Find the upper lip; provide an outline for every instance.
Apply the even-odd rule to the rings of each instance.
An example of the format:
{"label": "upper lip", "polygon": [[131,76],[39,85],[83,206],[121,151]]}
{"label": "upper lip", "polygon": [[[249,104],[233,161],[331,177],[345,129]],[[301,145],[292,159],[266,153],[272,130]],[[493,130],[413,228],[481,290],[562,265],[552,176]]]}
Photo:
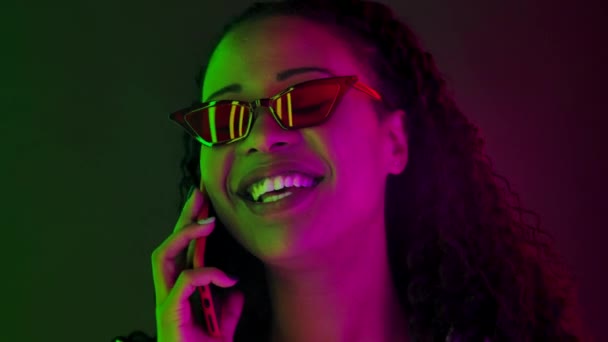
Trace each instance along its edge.
{"label": "upper lip", "polygon": [[289,160],[284,160],[282,161],[278,161],[267,163],[246,171],[246,175],[240,180],[237,189],[236,194],[245,197],[249,197],[249,193],[247,191],[249,186],[267,177],[271,177],[290,172],[295,172],[310,176],[315,179],[324,177],[322,174],[311,166],[301,161]]}

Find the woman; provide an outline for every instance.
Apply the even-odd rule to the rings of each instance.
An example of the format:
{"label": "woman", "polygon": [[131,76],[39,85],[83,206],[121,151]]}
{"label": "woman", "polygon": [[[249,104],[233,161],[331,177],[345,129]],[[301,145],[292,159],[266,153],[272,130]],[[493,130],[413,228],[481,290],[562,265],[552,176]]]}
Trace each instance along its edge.
{"label": "woman", "polygon": [[[411,30],[385,6],[372,1],[294,1],[254,4],[226,27],[200,77],[201,101],[206,103],[172,115],[175,120],[190,112],[190,125],[180,122],[186,130],[181,193],[203,181],[208,200],[196,188],[188,195],[174,232],[152,254],[157,301],[158,341],[538,341],[576,341],[584,339],[578,316],[573,280],[548,242],[537,224],[528,224],[522,214],[534,214],[520,207],[506,180],[494,173],[477,128],[469,122],[452,100],[430,54],[422,49]],[[212,283],[222,307],[219,319],[224,338],[212,338],[194,321],[188,299],[196,287]],[[208,235],[205,268],[185,269],[184,252],[191,240]],[[210,202],[212,221],[200,224],[194,221],[205,200]],[[221,103],[208,107],[208,101],[242,101]],[[212,116],[215,131],[206,126]],[[277,95],[273,101],[256,101]]]}

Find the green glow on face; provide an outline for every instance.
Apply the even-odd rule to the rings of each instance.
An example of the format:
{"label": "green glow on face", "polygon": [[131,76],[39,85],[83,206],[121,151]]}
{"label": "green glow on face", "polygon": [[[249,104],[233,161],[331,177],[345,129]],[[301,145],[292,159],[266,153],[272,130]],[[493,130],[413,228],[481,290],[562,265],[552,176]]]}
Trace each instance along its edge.
{"label": "green glow on face", "polygon": [[[215,148],[202,147],[200,157],[201,172],[218,217],[233,237],[250,252],[263,260],[275,260],[285,257],[294,256],[349,236],[349,229],[360,228],[359,222],[382,218],[385,178],[381,165],[387,165],[384,151],[393,150],[383,144],[393,140],[381,138],[381,131],[370,101],[370,91],[355,89],[340,101],[340,106],[330,119],[319,125],[304,128],[298,132],[284,132],[277,127],[257,130],[253,134],[275,134],[267,139],[243,139],[240,144],[230,144]],[[286,70],[305,69],[309,66],[330,70],[337,75],[357,75],[364,84],[358,62],[349,49],[323,28],[304,21],[282,20],[278,19],[244,27],[225,37],[214,52],[204,77],[201,101],[217,100],[242,101],[270,98],[295,84],[331,76],[314,70],[280,79],[277,75]],[[264,153],[271,155],[270,144],[274,141],[288,141],[286,147],[296,155],[290,156],[316,165],[327,177],[317,191],[317,196],[306,210],[293,211],[293,216],[266,217],[251,213],[242,201],[226,191],[226,183],[232,187],[253,168]],[[232,117],[240,111],[227,108],[219,109],[209,117],[210,128],[223,121],[225,130],[207,133],[212,139],[242,136],[240,129],[254,129],[253,120],[248,120],[247,106],[239,106],[244,115]],[[304,107],[299,101],[298,94],[295,90],[275,99],[273,111],[285,127],[292,127],[298,124],[298,117],[290,114],[300,108],[315,108],[319,103],[304,100]],[[332,84],[318,92],[329,93],[341,89]],[[242,152],[254,149],[261,152],[256,157]],[[215,97],[210,96],[224,89],[230,89]],[[320,102],[328,107],[335,102]],[[265,108],[262,115],[272,115]],[[244,125],[239,125],[239,119],[245,119]]]}

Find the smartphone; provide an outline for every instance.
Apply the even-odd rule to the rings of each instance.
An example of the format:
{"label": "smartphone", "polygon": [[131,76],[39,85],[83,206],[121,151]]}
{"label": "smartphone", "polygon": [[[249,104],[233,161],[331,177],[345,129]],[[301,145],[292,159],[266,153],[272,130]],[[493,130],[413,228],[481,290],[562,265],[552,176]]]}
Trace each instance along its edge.
{"label": "smartphone", "polygon": [[[217,316],[218,312],[214,297],[211,292],[211,284],[200,287],[197,287],[198,294],[200,298],[200,302],[195,305],[200,305],[204,316],[203,320],[207,333],[214,337],[221,337]],[[206,237],[195,239],[192,263],[193,268],[198,268],[203,267],[206,241]],[[209,213],[209,199],[204,190],[202,179],[200,185],[200,190],[204,197],[204,204],[197,217],[197,220],[208,218]]]}

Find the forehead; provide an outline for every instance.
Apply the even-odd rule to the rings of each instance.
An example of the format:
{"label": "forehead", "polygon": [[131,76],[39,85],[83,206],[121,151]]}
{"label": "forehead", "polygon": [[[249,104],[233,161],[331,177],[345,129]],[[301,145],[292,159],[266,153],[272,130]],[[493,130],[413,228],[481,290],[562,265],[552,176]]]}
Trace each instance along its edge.
{"label": "forehead", "polygon": [[[215,49],[208,65],[203,84],[203,99],[211,93],[229,84],[238,83],[245,89],[269,90],[259,87],[277,85],[276,75],[284,70],[303,67],[321,67],[329,69],[338,75],[356,75],[365,80],[357,61],[344,39],[325,26],[302,18],[294,17],[273,17],[242,24],[226,35]],[[328,76],[311,73],[308,79]],[[282,83],[286,86],[298,78],[294,77]],[[298,80],[302,81],[303,74]]]}

